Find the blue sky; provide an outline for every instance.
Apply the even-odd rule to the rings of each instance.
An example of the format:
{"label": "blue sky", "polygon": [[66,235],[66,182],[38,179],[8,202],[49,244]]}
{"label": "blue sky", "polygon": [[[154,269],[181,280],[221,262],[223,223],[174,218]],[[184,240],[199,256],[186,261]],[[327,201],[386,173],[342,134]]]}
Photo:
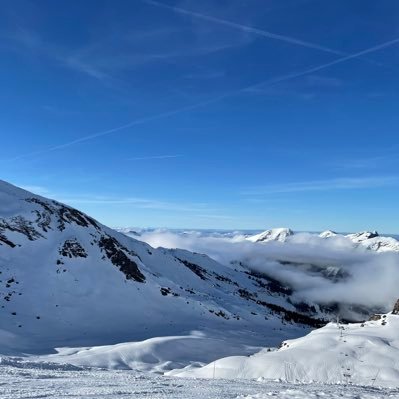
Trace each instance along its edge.
{"label": "blue sky", "polygon": [[330,2],[317,0],[144,1],[39,1],[3,0],[0,5],[1,152],[0,165],[3,179],[70,204],[113,226],[163,226],[181,228],[261,229],[276,226],[287,226],[297,230],[321,230],[329,228],[341,231],[375,229],[389,233],[398,232],[399,164],[398,106],[399,94],[399,5],[398,1],[340,0]]}

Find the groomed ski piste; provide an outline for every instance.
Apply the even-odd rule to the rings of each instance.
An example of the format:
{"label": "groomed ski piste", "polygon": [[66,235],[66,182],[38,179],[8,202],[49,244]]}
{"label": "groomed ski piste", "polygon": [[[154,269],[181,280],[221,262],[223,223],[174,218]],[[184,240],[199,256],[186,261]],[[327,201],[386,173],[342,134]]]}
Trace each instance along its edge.
{"label": "groomed ski piste", "polygon": [[75,399],[87,398],[106,399],[148,398],[157,399],[171,398],[176,399],[222,399],[226,398],[237,399],[264,399],[269,398],[292,399],[391,399],[399,397],[399,390],[367,386],[324,384],[295,384],[277,381],[263,381],[236,379],[232,380],[220,379],[211,380],[175,378],[124,370],[119,371],[61,366],[50,364],[42,364],[14,361],[1,364],[0,369],[0,398],[5,399],[38,398]]}

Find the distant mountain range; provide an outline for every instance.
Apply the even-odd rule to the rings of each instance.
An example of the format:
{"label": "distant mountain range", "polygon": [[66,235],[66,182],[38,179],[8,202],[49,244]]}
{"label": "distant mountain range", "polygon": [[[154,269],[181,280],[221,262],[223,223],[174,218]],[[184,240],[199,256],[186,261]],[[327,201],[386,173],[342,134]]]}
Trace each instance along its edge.
{"label": "distant mountain range", "polygon": [[[399,252],[399,241],[393,237],[381,236],[375,231],[366,231],[348,234],[340,234],[330,230],[327,230],[317,235],[320,237],[327,239],[337,239],[344,238],[349,240],[357,246],[358,245],[364,246],[365,248],[379,252],[390,251],[394,251]],[[267,230],[261,233],[247,237],[247,239],[253,242],[261,242],[276,241],[285,242],[291,238],[295,234],[290,228],[272,228],[274,229]]]}
{"label": "distant mountain range", "polygon": [[[202,236],[221,237],[233,237],[242,236],[252,242],[267,242],[274,241],[285,242],[295,235],[306,233],[304,232],[296,232],[289,228],[272,228],[261,232],[257,232],[250,230],[237,231],[231,230],[206,230],[200,229],[196,230],[178,229],[135,228],[133,227],[116,227],[115,230],[129,236],[139,238],[146,234],[150,234],[154,232],[164,232],[169,231],[181,235],[189,234],[195,232]],[[330,238],[334,237],[337,239],[344,238],[356,245],[361,245],[367,248],[378,252],[391,251],[399,252],[399,235],[384,236],[375,231],[366,231],[354,233],[338,233],[331,230],[327,230],[320,233],[311,232],[307,233],[311,235],[323,238]]]}

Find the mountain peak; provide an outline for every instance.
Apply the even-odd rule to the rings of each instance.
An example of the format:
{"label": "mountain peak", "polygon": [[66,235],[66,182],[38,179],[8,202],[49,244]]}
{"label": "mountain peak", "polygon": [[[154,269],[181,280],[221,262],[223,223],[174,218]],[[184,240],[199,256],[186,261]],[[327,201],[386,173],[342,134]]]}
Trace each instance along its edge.
{"label": "mountain peak", "polygon": [[359,242],[370,239],[374,238],[379,237],[379,235],[377,231],[363,231],[356,233],[348,234],[347,237],[351,239],[355,242]]}
{"label": "mountain peak", "polygon": [[[179,249],[152,248],[147,244],[106,227],[82,212],[59,202],[41,197],[2,181],[0,185],[0,293],[0,337],[11,334],[14,338],[8,347],[29,351],[37,347],[104,344],[168,334],[174,335],[197,329],[199,325],[208,330],[236,330],[251,324],[254,330],[277,329],[291,322],[278,337],[270,338],[271,341],[295,335],[300,331],[324,324],[318,314],[297,310],[288,299],[288,293],[282,294],[276,290],[274,281],[267,276],[252,276],[250,269],[226,267],[207,256]],[[260,332],[251,344],[258,345],[264,337]],[[279,229],[281,235],[285,229]]]}
{"label": "mountain peak", "polygon": [[319,234],[319,237],[323,238],[327,238],[337,236],[337,233],[334,231],[330,230],[326,230]]}
{"label": "mountain peak", "polygon": [[250,241],[255,242],[263,242],[274,241],[285,242],[289,236],[291,236],[294,234],[292,230],[288,228],[273,228],[260,233],[246,238]]}

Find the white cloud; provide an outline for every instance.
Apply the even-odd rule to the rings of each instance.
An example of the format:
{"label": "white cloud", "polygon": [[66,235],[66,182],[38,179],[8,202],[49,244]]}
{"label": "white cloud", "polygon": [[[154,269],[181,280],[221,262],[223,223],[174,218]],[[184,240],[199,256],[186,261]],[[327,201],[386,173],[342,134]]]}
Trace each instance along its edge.
{"label": "white cloud", "polygon": [[[233,237],[221,234],[213,234],[209,235],[197,232],[185,232],[181,234],[163,230],[143,233],[140,239],[156,247],[160,246],[168,248],[181,248],[196,252],[203,253],[226,265],[231,265],[231,261],[239,261],[252,268],[266,273],[270,276],[288,284],[295,289],[295,295],[298,299],[328,304],[334,302],[384,308],[388,310],[399,296],[397,285],[399,278],[399,253],[377,253],[360,247],[356,249],[351,241],[343,237],[323,239],[315,235],[304,233],[297,233],[286,243],[274,242],[262,243],[253,243],[245,239],[243,235],[238,234]],[[336,281],[326,278],[320,271],[328,271],[332,268],[338,268],[349,277]]]}

